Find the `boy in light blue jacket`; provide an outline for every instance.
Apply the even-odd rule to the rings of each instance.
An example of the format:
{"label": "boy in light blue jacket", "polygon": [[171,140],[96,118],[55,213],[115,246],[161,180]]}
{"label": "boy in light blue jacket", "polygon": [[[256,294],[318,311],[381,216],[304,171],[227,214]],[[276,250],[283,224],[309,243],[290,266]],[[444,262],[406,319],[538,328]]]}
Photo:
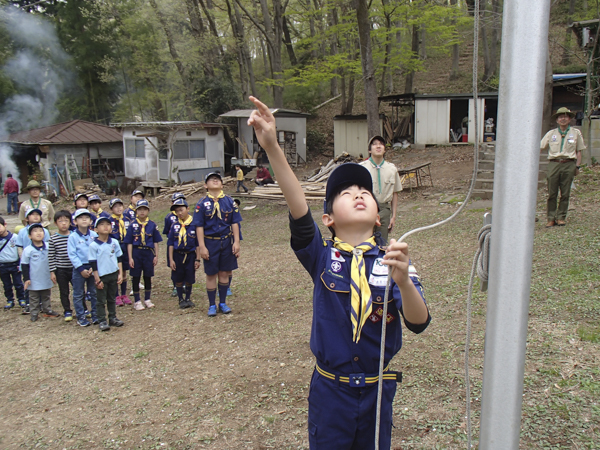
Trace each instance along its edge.
{"label": "boy in light blue jacket", "polygon": [[3,283],[7,303],[3,309],[7,310],[15,307],[15,299],[13,289],[15,290],[19,304],[24,310],[27,306],[26,302],[22,277],[19,266],[20,260],[16,242],[17,236],[9,231],[6,226],[4,218],[0,217],[0,277]]}

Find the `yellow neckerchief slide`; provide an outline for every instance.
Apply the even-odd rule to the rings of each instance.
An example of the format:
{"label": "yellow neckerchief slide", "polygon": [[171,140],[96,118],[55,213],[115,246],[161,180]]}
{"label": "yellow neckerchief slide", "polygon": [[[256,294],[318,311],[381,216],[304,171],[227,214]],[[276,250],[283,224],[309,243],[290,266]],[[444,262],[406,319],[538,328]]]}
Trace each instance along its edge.
{"label": "yellow neckerchief slide", "polygon": [[372,299],[371,292],[366,274],[363,254],[376,246],[375,238],[373,237],[355,247],[334,237],[334,247],[339,250],[350,253],[352,253],[351,274],[351,319],[353,330],[353,342],[358,343],[363,326],[372,311]]}
{"label": "yellow neckerchief slide", "polygon": [[149,219],[147,217],[145,221],[141,222],[139,218],[135,220],[141,225],[141,240],[142,246],[146,246],[146,237],[145,228],[148,223],[149,223]]}
{"label": "yellow neckerchief slide", "polygon": [[215,214],[216,213],[218,218],[221,219],[221,215],[219,202],[218,200],[225,197],[225,195],[223,191],[221,191],[216,198],[210,193],[207,193],[207,197],[213,200],[214,205],[213,210],[210,217],[212,218]]}
{"label": "yellow neckerchief slide", "polygon": [[[180,219],[178,219],[178,223],[179,223],[181,227],[180,228],[178,238],[178,247],[181,248],[185,248],[187,244],[187,238],[186,227],[191,224],[192,220],[192,216],[188,216],[188,217],[184,222]],[[183,245],[182,247],[182,243],[183,241]]]}
{"label": "yellow neckerchief slide", "polygon": [[125,224],[123,219],[123,215],[118,215],[113,213],[111,216],[112,217],[118,221],[119,227],[119,234],[121,242],[124,239],[126,232]]}

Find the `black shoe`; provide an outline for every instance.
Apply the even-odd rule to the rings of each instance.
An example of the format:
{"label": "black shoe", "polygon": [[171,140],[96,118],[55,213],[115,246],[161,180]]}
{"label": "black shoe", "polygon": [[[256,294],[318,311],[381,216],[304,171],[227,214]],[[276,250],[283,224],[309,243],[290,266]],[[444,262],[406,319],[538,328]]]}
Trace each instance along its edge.
{"label": "black shoe", "polygon": [[38,315],[31,315],[30,318],[31,322],[36,322],[38,319]]}
{"label": "black shoe", "polygon": [[45,317],[50,317],[55,318],[60,317],[60,314],[51,310],[44,312],[42,312],[42,315]]}
{"label": "black shoe", "polygon": [[110,325],[105,321],[103,321],[99,323],[99,330],[102,331],[106,331],[110,330]]}
{"label": "black shoe", "polygon": [[194,302],[190,300],[188,300],[188,303],[190,307],[194,307],[196,306]]}
{"label": "black shoe", "polygon": [[30,308],[28,304],[25,308],[22,308],[22,313],[23,315],[27,315],[30,314]]}
{"label": "black shoe", "polygon": [[182,309],[186,309],[192,306],[187,301],[183,300],[182,299],[179,303],[179,308]]}
{"label": "black shoe", "polygon": [[109,325],[111,326],[120,327],[124,325],[124,322],[119,319],[115,317],[116,318],[110,318],[109,321]]}

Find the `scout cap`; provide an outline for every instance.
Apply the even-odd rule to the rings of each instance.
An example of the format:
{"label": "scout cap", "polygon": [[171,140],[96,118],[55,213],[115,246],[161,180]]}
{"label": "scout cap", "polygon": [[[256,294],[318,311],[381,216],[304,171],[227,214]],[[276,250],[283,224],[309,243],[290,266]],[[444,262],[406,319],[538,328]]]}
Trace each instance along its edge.
{"label": "scout cap", "polygon": [[102,221],[106,221],[110,223],[111,223],[111,220],[107,217],[100,217],[96,219],[94,226],[96,228],[100,222],[101,223]]}
{"label": "scout cap", "polygon": [[76,210],[73,216],[73,219],[77,219],[79,217],[83,215],[87,215],[91,218],[90,219],[92,218],[92,214],[87,209],[83,208]]}
{"label": "scout cap", "polygon": [[114,198],[109,201],[109,207],[111,210],[116,203],[122,203],[120,204],[124,205],[123,201],[119,198]]}
{"label": "scout cap", "polygon": [[35,224],[31,224],[28,229],[28,234],[30,235],[33,229],[38,227],[43,229],[43,225],[42,227],[41,223],[33,223]]}
{"label": "scout cap", "polygon": [[82,193],[76,193],[74,197],[74,202],[76,202],[79,198],[84,197],[88,200],[89,203],[89,198],[86,194]]}
{"label": "scout cap", "polygon": [[172,195],[172,202],[174,202],[178,199],[186,199],[186,197],[183,193],[179,192],[177,192]]}
{"label": "scout cap", "polygon": [[552,116],[552,118],[555,119],[560,115],[565,114],[572,118],[575,117],[575,113],[574,113],[569,109],[565,107],[560,107]]}
{"label": "scout cap", "polygon": [[217,176],[222,182],[222,177],[220,173],[221,172],[209,172],[205,177],[205,184],[211,176]]}
{"label": "scout cap", "polygon": [[326,187],[326,193],[324,205],[324,211],[326,214],[327,208],[327,202],[332,201],[334,192],[342,185],[355,184],[373,193],[372,180],[371,175],[367,168],[356,163],[344,163],[332,171],[328,179]]}
{"label": "scout cap", "polygon": [[36,188],[41,189],[41,185],[38,181],[34,180],[30,180],[32,181],[29,181],[26,187],[26,188],[28,191],[34,188]]}
{"label": "scout cap", "polygon": [[90,202],[97,201],[102,202],[101,198],[96,194],[94,194],[88,197],[88,202]]}
{"label": "scout cap", "polygon": [[375,135],[369,139],[368,145],[368,149],[369,151],[374,140],[378,140],[382,142],[385,147],[386,145],[386,141],[383,137],[379,135]]}
{"label": "scout cap", "polygon": [[181,198],[175,200],[172,205],[170,209],[172,211],[174,211],[177,207],[182,206],[188,207],[188,204],[185,199]]}
{"label": "scout cap", "polygon": [[37,208],[31,208],[33,209],[29,209],[25,214],[25,217],[27,217],[31,214],[34,213],[38,213],[41,217],[43,213],[41,210]]}
{"label": "scout cap", "polygon": [[131,197],[132,196],[139,194],[142,195],[143,198],[145,198],[145,194],[142,190],[138,189],[136,189],[131,193]]}
{"label": "scout cap", "polygon": [[140,208],[140,207],[144,207],[149,209],[149,203],[147,200],[143,199],[141,200],[139,200],[136,204],[135,210],[136,208],[136,210]]}

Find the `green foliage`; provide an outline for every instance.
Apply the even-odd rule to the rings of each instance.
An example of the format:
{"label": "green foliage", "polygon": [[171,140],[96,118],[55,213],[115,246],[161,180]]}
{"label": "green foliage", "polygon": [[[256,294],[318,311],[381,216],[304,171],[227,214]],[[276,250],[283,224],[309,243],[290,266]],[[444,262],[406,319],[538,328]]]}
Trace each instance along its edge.
{"label": "green foliage", "polygon": [[575,63],[565,66],[557,66],[553,67],[553,73],[556,74],[579,73],[584,73],[588,70],[585,64],[580,64]]}
{"label": "green foliage", "polygon": [[580,326],[577,330],[578,335],[582,341],[588,341],[594,343],[600,343],[600,326]]}
{"label": "green foliage", "polygon": [[306,133],[306,138],[307,142],[306,143],[308,151],[315,152],[322,152],[326,145],[326,138],[325,134],[317,130],[307,128]]}
{"label": "green foliage", "polygon": [[290,85],[292,86],[287,86],[284,92],[284,103],[286,107],[303,111],[309,111],[320,103],[321,103],[321,89],[317,86],[304,86]]}
{"label": "green foliage", "polygon": [[195,106],[201,115],[203,120],[213,122],[217,120],[219,115],[231,110],[241,108],[242,104],[240,91],[238,86],[234,83],[232,79],[224,76],[216,77],[198,76],[194,81],[193,99]]}

